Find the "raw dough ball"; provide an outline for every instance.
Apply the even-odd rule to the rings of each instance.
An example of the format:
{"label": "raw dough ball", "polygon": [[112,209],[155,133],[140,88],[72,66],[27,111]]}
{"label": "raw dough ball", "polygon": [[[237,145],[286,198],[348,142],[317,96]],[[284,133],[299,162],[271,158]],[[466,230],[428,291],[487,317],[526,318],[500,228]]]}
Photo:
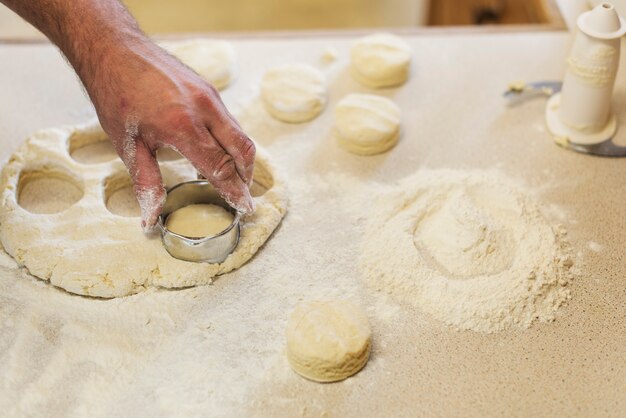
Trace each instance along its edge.
{"label": "raw dough ball", "polygon": [[301,375],[311,380],[322,382],[332,382],[342,380],[356,373],[363,368],[369,358],[371,347],[371,330],[367,319],[361,310],[348,301],[318,301],[304,302],[298,305],[292,314],[288,324],[287,333],[287,357],[293,369]]}
{"label": "raw dough ball", "polygon": [[282,121],[296,123],[311,120],[321,113],[327,101],[327,91],[325,78],[321,72],[310,66],[302,64],[289,64],[271,69],[265,73],[261,83],[261,96],[268,112],[274,117]]}
{"label": "raw dough ball", "polygon": [[397,86],[405,82],[409,75],[412,52],[410,47],[404,40],[392,34],[380,33],[365,37],[356,42],[351,51],[351,71],[356,80],[365,86],[377,88]]}
{"label": "raw dough ball", "polygon": [[230,212],[219,205],[207,204],[193,204],[181,208],[169,214],[166,220],[166,229],[177,234],[192,238],[200,238],[217,235],[227,229],[232,223],[234,219],[234,215]]}
{"label": "raw dough ball", "polygon": [[338,141],[341,146],[350,152],[361,155],[371,155],[381,153],[393,147],[398,141],[400,126],[400,109],[395,103],[385,97],[363,94],[350,94],[337,103],[335,110],[335,125],[338,135]]}
{"label": "raw dough ball", "polygon": [[233,81],[236,71],[236,54],[231,44],[223,41],[207,40],[199,40],[171,43],[166,43],[162,45],[169,52],[195,71],[209,82],[216,88],[220,90],[226,87]]}

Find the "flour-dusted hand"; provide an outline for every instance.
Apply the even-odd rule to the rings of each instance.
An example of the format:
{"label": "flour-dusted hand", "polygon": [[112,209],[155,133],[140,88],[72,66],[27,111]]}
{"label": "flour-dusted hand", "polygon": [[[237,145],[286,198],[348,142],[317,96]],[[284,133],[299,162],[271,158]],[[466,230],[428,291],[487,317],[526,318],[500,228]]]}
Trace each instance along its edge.
{"label": "flour-dusted hand", "polygon": [[168,147],[175,149],[188,159],[233,207],[245,213],[254,211],[254,204],[249,192],[255,155],[255,147],[225,107],[217,91],[189,68],[157,46],[143,34],[132,17],[117,0],[1,0],[42,31],[61,49],[80,77],[94,105],[103,128],[109,135],[118,153],[126,165],[133,180],[142,215],[142,226],[147,229],[155,225],[165,199],[165,192],[155,154],[159,148]]}
{"label": "flour-dusted hand", "polygon": [[119,57],[115,51],[107,68],[95,69],[87,88],[103,127],[110,137],[118,153],[128,168],[142,212],[142,225],[147,228],[154,225],[163,205],[165,194],[155,153],[158,148],[168,147],[175,149],[188,159],[203,176],[208,179],[232,206],[243,212],[249,213],[254,209],[248,186],[251,182],[256,147],[225,108],[217,91],[191,70],[151,43],[142,43],[129,50],[122,51]]}

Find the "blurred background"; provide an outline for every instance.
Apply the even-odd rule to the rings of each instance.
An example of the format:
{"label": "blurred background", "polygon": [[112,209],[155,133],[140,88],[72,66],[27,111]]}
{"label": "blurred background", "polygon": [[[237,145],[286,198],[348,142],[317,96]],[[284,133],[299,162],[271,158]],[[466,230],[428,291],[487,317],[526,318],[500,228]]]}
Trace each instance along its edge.
{"label": "blurred background", "polygon": [[[601,2],[603,0],[227,0],[123,0],[145,31],[151,34],[171,34],[182,33],[317,30],[356,28],[405,28],[429,26],[500,25],[532,25],[571,26],[579,13]],[[5,7],[0,5],[0,39],[35,39],[43,37],[37,31]],[[626,13],[626,0],[611,1],[622,14]]]}

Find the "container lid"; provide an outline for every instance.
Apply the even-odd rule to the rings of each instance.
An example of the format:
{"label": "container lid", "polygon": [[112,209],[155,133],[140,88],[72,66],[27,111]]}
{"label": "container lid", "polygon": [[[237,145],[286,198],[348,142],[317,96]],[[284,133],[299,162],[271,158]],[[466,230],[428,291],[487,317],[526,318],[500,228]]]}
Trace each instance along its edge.
{"label": "container lid", "polygon": [[591,10],[580,15],[577,21],[579,27],[582,32],[592,37],[602,39],[616,39],[626,34],[626,21],[618,13],[612,4],[607,2],[603,2]]}

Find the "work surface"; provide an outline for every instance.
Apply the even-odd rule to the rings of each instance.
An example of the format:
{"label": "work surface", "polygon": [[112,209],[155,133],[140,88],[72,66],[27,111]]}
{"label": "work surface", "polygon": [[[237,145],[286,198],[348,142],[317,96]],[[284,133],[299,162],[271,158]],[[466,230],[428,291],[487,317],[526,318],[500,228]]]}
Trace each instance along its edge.
{"label": "work surface", "polygon": [[[338,149],[332,136],[333,103],[349,92],[366,92],[347,73],[349,37],[233,40],[240,62],[239,78],[222,96],[257,143],[268,149],[289,180],[291,207],[282,225],[256,257],[238,271],[220,277],[213,285],[179,290],[152,290],[126,298],[102,300],[70,295],[17,269],[11,258],[0,254],[0,410],[9,415],[170,416],[356,416],[623,415],[626,411],[626,161],[590,157],[559,149],[549,138],[543,125],[544,99],[540,98],[507,108],[500,94],[511,80],[561,79],[571,36],[565,32],[478,35],[416,35],[407,37],[416,51],[411,81],[402,88],[376,91],[397,101],[403,112],[403,137],[390,153],[374,157],[356,157]],[[422,168],[495,168],[538,189],[543,204],[559,206],[576,254],[576,265],[581,274],[571,285],[572,297],[553,322],[491,334],[455,331],[406,304],[399,304],[364,284],[357,263],[363,220],[354,217],[346,205],[371,182],[392,183]],[[0,45],[0,159],[6,160],[24,138],[37,129],[86,121],[93,113],[72,71],[50,45]],[[345,297],[364,307],[373,328],[373,357],[361,373],[338,384],[311,383],[292,372],[284,355],[284,332],[289,313],[300,300]],[[258,84],[265,68],[296,60],[320,67],[329,75],[330,105],[320,117],[309,124],[287,125],[270,119],[258,102]],[[626,71],[621,70],[616,87],[616,111],[622,116],[626,108]],[[338,60],[324,65],[320,59],[328,46],[337,49]]]}

